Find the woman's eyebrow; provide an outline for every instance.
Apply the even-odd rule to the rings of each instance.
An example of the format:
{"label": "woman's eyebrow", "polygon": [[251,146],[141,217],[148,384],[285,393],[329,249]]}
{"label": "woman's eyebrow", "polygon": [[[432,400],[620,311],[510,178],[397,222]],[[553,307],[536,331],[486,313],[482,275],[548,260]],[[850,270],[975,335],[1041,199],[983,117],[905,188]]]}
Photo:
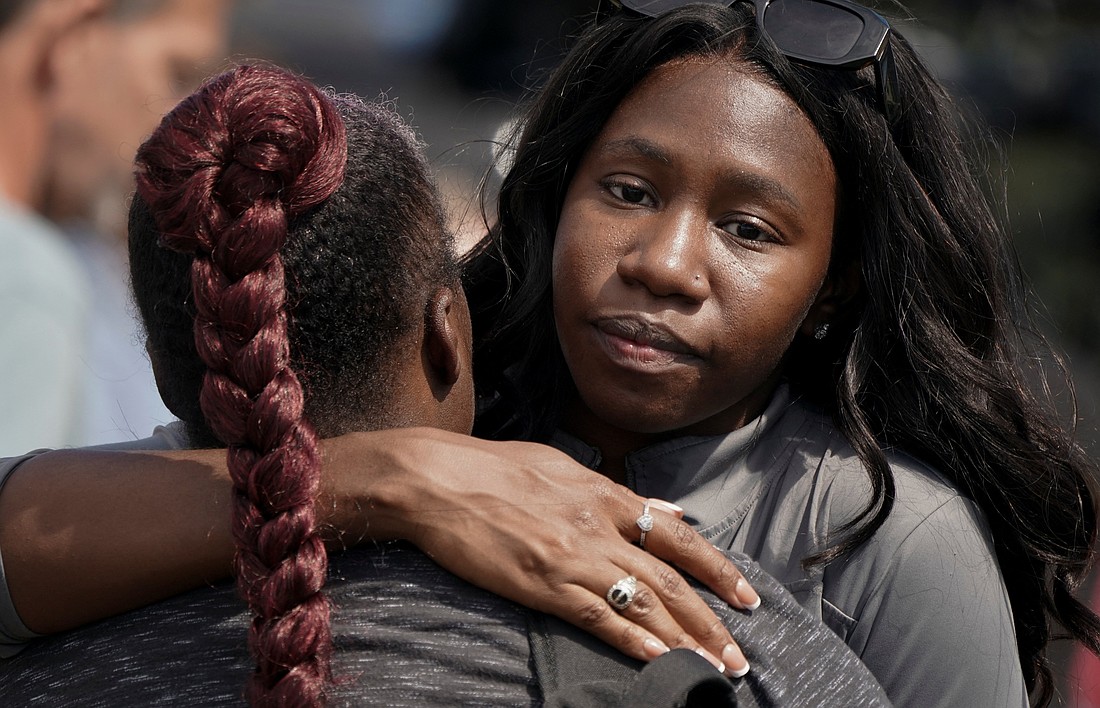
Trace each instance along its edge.
{"label": "woman's eyebrow", "polygon": [[639,155],[665,165],[672,165],[672,160],[668,153],[656,144],[639,136],[628,136],[608,141],[599,147],[599,152],[609,156],[618,157],[633,157]]}
{"label": "woman's eyebrow", "polygon": [[[802,202],[795,194],[780,182],[760,173],[744,169],[728,169],[721,174],[721,181],[740,191],[762,196],[770,201],[783,203],[794,212],[802,212]],[[642,157],[669,167],[674,163],[670,153],[659,145],[645,138],[631,135],[607,141],[596,148],[600,155],[616,158],[627,158]]]}
{"label": "woman's eyebrow", "polygon": [[769,201],[783,203],[796,213],[800,213],[803,207],[797,195],[780,182],[760,173],[744,170],[732,170],[722,173],[722,181],[734,187],[739,191],[762,196]]}

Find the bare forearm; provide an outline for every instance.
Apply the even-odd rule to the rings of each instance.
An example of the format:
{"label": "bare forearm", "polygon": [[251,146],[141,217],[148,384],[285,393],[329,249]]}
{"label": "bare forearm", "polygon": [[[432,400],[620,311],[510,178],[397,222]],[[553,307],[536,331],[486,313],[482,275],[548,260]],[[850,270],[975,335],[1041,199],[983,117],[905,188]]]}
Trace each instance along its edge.
{"label": "bare forearm", "polygon": [[[230,524],[231,485],[224,450],[121,452],[65,450],[40,455],[24,463],[10,478],[0,494],[0,541],[6,578],[16,610],[29,629],[44,634],[62,631],[156,601],[230,576],[233,552]],[[390,504],[408,504],[420,479],[408,470],[400,471],[395,442],[407,434],[389,431],[350,435],[322,442],[325,476],[317,505],[318,519],[333,548],[351,547],[367,537],[382,541],[401,537],[411,511]]]}
{"label": "bare forearm", "polygon": [[[732,671],[748,668],[724,626],[669,564],[675,564],[704,582],[735,607],[752,607],[759,600],[730,561],[662,505],[643,550],[634,544],[644,500],[549,447],[525,443],[493,443],[439,430],[417,428],[351,434],[322,442],[323,479],[315,510],[331,548],[351,547],[363,540],[411,540],[443,567],[485,589],[574,623],[637,659],[648,659],[672,647],[705,648],[717,667],[724,659]],[[223,451],[117,452],[76,450],[48,453],[28,461],[13,474],[0,495],[0,547],[14,604],[27,627],[40,633],[55,633],[152,602],[230,575],[233,551],[230,529],[231,484]],[[611,583],[628,575],[637,576],[639,604],[651,609],[634,617],[614,612],[604,597]]]}
{"label": "bare forearm", "polygon": [[230,483],[222,450],[159,453],[58,451],[30,459],[12,475],[0,496],[0,545],[12,599],[25,624],[35,632],[50,633],[133,608],[229,575],[232,553],[229,520]]}

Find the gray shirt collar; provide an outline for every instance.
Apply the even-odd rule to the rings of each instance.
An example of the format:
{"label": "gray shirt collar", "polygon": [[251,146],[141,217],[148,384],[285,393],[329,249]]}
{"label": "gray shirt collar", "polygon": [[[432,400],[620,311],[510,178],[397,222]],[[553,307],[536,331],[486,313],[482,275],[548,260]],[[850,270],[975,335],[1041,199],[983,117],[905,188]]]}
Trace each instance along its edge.
{"label": "gray shirt collar", "polygon": [[[690,436],[663,441],[630,453],[626,459],[627,485],[639,495],[673,501],[685,509],[684,519],[713,540],[734,529],[765,490],[771,486],[803,437],[799,432],[807,422],[804,407],[796,404],[787,385],[780,385],[762,414],[745,426],[728,434],[713,436]],[[553,444],[583,464],[594,469],[601,463],[599,450],[560,430],[554,437]]]}

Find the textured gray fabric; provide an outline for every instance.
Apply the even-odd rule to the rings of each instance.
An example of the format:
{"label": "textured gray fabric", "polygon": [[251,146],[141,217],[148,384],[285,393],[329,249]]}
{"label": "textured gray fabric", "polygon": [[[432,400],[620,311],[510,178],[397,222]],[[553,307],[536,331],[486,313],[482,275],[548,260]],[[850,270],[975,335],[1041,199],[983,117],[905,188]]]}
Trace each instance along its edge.
{"label": "textured gray fabric", "polygon": [[[352,551],[334,558],[328,592],[334,604],[334,669],[338,679],[331,705],[440,706],[504,706],[541,705],[543,700],[530,659],[526,611],[494,595],[481,591],[443,570],[418,551],[397,543],[378,548]],[[250,667],[246,644],[247,617],[231,585],[194,591],[67,634],[39,639],[14,658],[0,662],[0,692],[5,706],[177,706],[240,705],[242,685]],[[862,663],[829,629],[812,618],[791,596],[744,557],[735,558],[762,595],[763,607],[751,613],[732,610],[707,592],[703,594],[731,628],[754,668],[748,677],[733,682],[737,706],[886,706],[888,700]],[[577,667],[616,696],[628,691],[639,665],[578,631],[552,620],[568,636],[558,644],[559,659]],[[558,701],[559,683],[549,683],[551,705],[570,705]],[[542,668],[537,678],[545,681],[554,669]]]}
{"label": "textured gray fabric", "polygon": [[[351,551],[334,558],[327,591],[333,603],[334,669],[337,680],[330,705],[443,706],[518,706],[538,703],[538,689],[527,663],[529,653],[524,612],[502,599],[477,589],[446,572],[417,551],[394,544],[383,548]],[[248,618],[231,584],[197,590],[73,632],[40,639],[16,657],[0,662],[0,695],[4,706],[194,706],[243,705],[242,690],[251,665],[246,644]]]}
{"label": "textured gray fabric", "polygon": [[[685,508],[685,519],[720,548],[747,554],[790,590],[807,610],[830,626],[867,664],[896,706],[1027,706],[1027,698],[1018,659],[1011,611],[985,520],[976,506],[928,466],[897,452],[888,456],[897,484],[895,508],[875,537],[846,559],[823,568],[802,569],[802,559],[826,547],[836,530],[855,516],[870,496],[868,477],[853,450],[828,417],[793,397],[787,387],[780,387],[764,413],[751,424],[725,436],[674,439],[632,453],[626,460],[628,483],[639,495],[670,500]],[[562,433],[555,443],[583,463],[593,467],[599,464],[599,452]]]}

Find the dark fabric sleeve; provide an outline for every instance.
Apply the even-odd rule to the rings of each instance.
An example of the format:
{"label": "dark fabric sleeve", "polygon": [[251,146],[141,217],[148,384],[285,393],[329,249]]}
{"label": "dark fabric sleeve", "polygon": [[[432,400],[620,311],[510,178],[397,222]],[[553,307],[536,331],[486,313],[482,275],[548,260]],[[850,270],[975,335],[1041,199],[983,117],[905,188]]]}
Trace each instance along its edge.
{"label": "dark fabric sleeve", "polygon": [[[827,627],[804,610],[780,584],[744,555],[729,553],[763,600],[760,608],[751,612],[736,611],[696,584],[696,588],[728,626],[753,668],[745,678],[729,680],[717,673],[704,659],[686,660],[672,652],[646,667],[560,620],[532,614],[529,624],[533,666],[547,706],[574,708],[609,705],[671,707],[695,705],[722,706],[890,706],[887,696],[858,657]],[[641,704],[633,697],[646,696]]]}

